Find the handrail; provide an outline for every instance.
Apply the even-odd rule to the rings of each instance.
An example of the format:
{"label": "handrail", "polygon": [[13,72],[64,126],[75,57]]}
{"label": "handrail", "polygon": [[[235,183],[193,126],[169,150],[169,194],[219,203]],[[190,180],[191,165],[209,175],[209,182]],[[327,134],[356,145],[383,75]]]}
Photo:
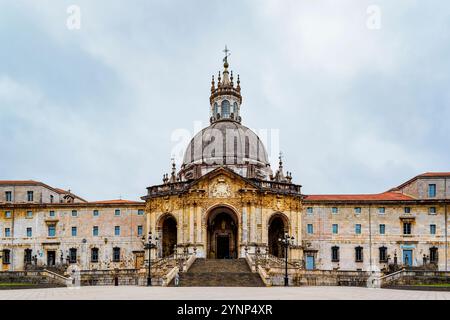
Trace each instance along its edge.
{"label": "handrail", "polygon": [[395,272],[379,277],[377,280],[383,280],[389,278],[390,278],[399,274],[400,274],[407,270],[404,268],[401,269]]}

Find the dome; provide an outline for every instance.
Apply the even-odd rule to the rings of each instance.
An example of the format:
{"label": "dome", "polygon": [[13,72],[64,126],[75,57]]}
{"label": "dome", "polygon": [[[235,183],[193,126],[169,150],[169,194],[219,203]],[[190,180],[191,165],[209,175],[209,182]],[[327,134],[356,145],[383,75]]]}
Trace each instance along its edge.
{"label": "dome", "polygon": [[[258,176],[268,176],[271,172],[267,152],[261,140],[253,131],[237,122],[226,120],[221,120],[213,123],[196,134],[189,144],[185,152],[182,168],[187,169],[196,165],[206,168],[212,169],[217,166],[227,166],[243,176],[248,176],[248,172],[247,167],[252,166],[258,169]],[[202,170],[203,175],[206,172]]]}
{"label": "dome", "polygon": [[268,155],[262,142],[258,136],[250,129],[234,121],[219,121],[203,129],[192,139],[187,148],[184,156],[183,165],[196,164],[206,164],[210,165],[215,164],[221,165],[234,164],[257,164],[265,166],[269,164]]}

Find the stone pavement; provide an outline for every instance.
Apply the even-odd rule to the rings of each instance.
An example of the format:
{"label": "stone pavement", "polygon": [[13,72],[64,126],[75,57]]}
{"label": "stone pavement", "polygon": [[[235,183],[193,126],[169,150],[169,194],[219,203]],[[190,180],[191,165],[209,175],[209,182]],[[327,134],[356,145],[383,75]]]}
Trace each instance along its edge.
{"label": "stone pavement", "polygon": [[97,300],[101,299],[126,300],[130,299],[143,300],[206,300],[284,300],[315,299],[323,300],[332,299],[342,300],[347,299],[390,300],[416,300],[431,299],[450,300],[450,292],[434,291],[415,291],[409,290],[375,289],[355,287],[291,287],[287,288],[279,287],[154,287],[119,286],[121,287],[93,286],[94,287],[67,288],[57,288],[35,289],[0,290],[0,300],[45,300],[49,299],[62,300]]}

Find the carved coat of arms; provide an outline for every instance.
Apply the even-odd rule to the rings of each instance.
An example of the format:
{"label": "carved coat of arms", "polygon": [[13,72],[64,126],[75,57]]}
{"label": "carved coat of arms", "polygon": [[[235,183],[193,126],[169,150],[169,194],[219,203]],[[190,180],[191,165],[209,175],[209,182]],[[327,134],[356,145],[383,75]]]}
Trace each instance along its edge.
{"label": "carved coat of arms", "polygon": [[231,190],[229,185],[223,180],[218,180],[216,184],[213,186],[212,191],[212,197],[221,198],[226,198],[231,196]]}

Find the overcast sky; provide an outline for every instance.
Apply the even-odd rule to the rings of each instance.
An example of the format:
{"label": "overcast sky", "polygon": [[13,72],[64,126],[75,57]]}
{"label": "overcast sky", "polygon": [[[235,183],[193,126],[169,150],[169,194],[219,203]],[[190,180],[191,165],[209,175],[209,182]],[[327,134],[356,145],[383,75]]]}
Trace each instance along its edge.
{"label": "overcast sky", "polygon": [[[429,171],[450,171],[450,1],[363,1],[313,1],[309,0],[199,1],[110,1],[0,0],[0,138],[1,142],[0,179],[35,179],[56,187],[68,189],[89,200],[122,198],[136,199],[145,194],[147,186],[161,183],[162,174],[170,171],[170,161],[176,142],[170,137],[181,129],[193,133],[199,122],[208,125],[210,78],[221,69],[222,51],[225,44],[231,49],[230,68],[241,75],[243,124],[256,130],[279,130],[279,145],[285,156],[285,168],[292,172],[295,183],[303,184],[303,193],[375,193],[384,191],[418,174]],[[67,28],[68,5],[78,5],[81,11],[81,29]],[[382,16],[373,25],[374,11],[367,12],[369,5],[377,5]],[[272,168],[276,168],[278,162],[272,158]]]}

